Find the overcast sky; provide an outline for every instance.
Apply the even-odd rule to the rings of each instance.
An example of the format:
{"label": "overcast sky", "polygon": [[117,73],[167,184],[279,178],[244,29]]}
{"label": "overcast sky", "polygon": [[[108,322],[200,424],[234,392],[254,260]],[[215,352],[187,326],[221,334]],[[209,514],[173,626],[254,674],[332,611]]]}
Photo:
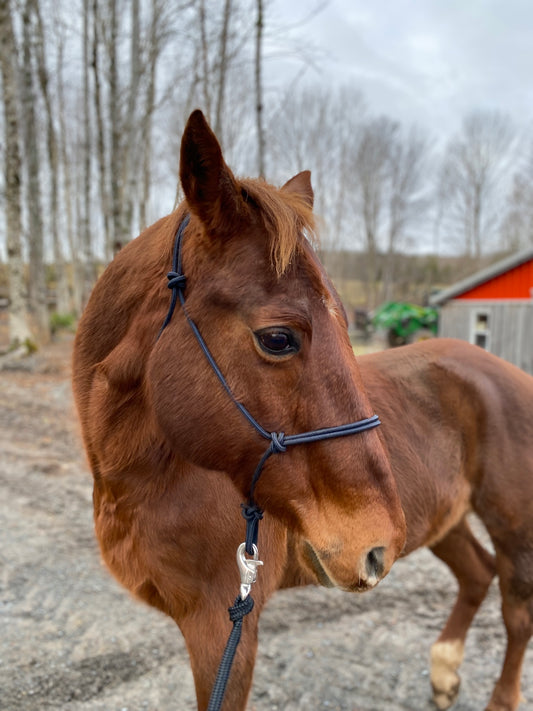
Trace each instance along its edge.
{"label": "overcast sky", "polygon": [[[307,71],[306,76],[317,81],[351,83],[361,90],[372,113],[382,113],[406,123],[416,122],[440,136],[448,135],[457,129],[464,114],[473,109],[496,109],[506,113],[519,123],[533,121],[533,0],[333,0],[321,3],[317,0],[275,0],[269,11],[273,21],[296,23],[309,15],[310,8],[325,7],[302,26],[291,30],[291,36],[305,38],[316,46],[320,70]],[[272,73],[268,70],[264,73],[272,80]]]}

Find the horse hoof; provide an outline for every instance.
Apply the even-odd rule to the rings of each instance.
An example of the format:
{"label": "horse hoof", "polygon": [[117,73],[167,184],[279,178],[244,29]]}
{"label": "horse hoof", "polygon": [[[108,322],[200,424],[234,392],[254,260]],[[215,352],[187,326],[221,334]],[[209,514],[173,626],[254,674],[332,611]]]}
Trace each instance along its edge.
{"label": "horse hoof", "polygon": [[433,687],[433,702],[439,711],[446,711],[446,709],[450,708],[457,698],[460,686],[460,680],[456,674],[457,680],[454,686],[445,691],[437,690]]}
{"label": "horse hoof", "polygon": [[463,643],[459,640],[454,641],[438,642],[433,645],[431,652],[431,682],[433,690],[433,701],[435,705],[440,711],[444,711],[450,707],[455,701],[458,695],[460,686],[460,678],[456,671],[463,659]]}

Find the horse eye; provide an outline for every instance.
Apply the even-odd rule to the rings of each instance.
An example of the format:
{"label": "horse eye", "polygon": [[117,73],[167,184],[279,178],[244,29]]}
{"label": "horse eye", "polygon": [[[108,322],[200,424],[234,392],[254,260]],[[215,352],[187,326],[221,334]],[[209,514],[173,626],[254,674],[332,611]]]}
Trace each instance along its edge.
{"label": "horse eye", "polygon": [[286,355],[298,352],[300,346],[295,334],[291,330],[284,328],[274,327],[255,332],[256,338],[262,350],[271,355],[280,356]]}

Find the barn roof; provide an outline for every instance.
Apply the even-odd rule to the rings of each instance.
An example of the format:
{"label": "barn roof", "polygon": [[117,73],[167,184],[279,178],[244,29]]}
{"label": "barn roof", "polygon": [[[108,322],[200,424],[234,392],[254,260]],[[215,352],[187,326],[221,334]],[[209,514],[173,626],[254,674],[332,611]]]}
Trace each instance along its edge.
{"label": "barn roof", "polygon": [[512,269],[517,267],[526,262],[533,260],[533,246],[515,253],[463,279],[433,295],[429,299],[430,306],[438,306],[442,305],[451,299]]}

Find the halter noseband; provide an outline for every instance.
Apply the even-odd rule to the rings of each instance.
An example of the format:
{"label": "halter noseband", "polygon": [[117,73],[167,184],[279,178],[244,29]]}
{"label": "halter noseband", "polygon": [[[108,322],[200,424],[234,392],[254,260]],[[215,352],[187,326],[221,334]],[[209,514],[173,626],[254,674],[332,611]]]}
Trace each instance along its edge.
{"label": "halter noseband", "polygon": [[209,363],[229,397],[248,421],[263,438],[269,441],[269,445],[259,462],[253,475],[247,504],[242,504],[242,513],[247,522],[245,548],[248,555],[254,555],[254,547],[257,543],[259,521],[263,516],[263,512],[254,500],[254,490],[266,461],[273,453],[284,453],[289,446],[310,443],[355,434],[375,428],[381,424],[377,415],[347,424],[310,431],[293,435],[287,435],[282,432],[269,432],[260,425],[243,404],[236,399],[206,344],[197,326],[190,317],[186,308],[184,291],[186,286],[186,279],[182,269],[182,242],[184,233],[190,219],[188,213],[181,222],[176,233],[174,245],[172,270],[167,274],[168,286],[173,292],[169,309],[158,335],[158,339],[171,320],[178,298],[187,321]]}

